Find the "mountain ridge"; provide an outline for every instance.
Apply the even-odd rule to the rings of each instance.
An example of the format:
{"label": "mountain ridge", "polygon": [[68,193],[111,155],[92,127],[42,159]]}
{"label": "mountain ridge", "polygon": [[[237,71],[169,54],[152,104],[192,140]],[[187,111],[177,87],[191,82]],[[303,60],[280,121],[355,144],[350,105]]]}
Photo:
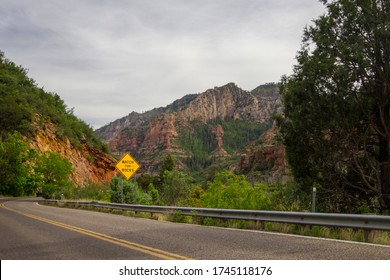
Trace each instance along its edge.
{"label": "mountain ridge", "polygon": [[197,94],[188,94],[166,106],[153,109],[144,113],[133,112],[94,131],[101,139],[107,143],[111,151],[118,156],[128,152],[137,157],[145,172],[156,172],[164,156],[169,153],[174,155],[180,167],[185,168],[197,166],[197,168],[207,167],[220,160],[234,157],[239,161],[239,154],[244,150],[244,146],[259,139],[262,133],[271,128],[273,123],[272,116],[282,112],[282,101],[275,84],[269,84],[258,87],[252,92],[241,89],[233,82],[222,86],[212,88]]}
{"label": "mountain ridge", "polygon": [[[212,94],[217,90],[227,88],[234,88],[240,91],[240,93],[244,92],[254,96],[257,100],[253,99],[256,103],[258,100],[265,101],[270,101],[275,103],[275,112],[280,112],[280,108],[282,107],[282,102],[280,96],[275,92],[276,84],[270,83],[260,86],[249,92],[241,89],[232,82],[220,87],[214,87],[213,89],[209,89],[202,93],[192,94],[188,94],[179,99],[176,100],[164,107],[160,107],[152,109],[143,113],[140,113],[133,111],[126,116],[113,121],[95,130],[98,136],[105,141],[110,141],[110,132],[113,132],[113,128],[117,127],[141,125],[162,114],[174,114],[195,100],[211,93]],[[267,90],[269,91],[259,91],[259,89],[267,88],[271,88],[275,91]],[[203,113],[206,111],[203,107],[198,111]],[[270,118],[265,117],[261,120],[265,121]],[[216,108],[214,108],[214,112],[221,111]],[[229,116],[238,119],[237,113],[235,116]],[[251,121],[256,121],[256,119],[252,117]],[[197,118],[196,117],[192,117],[191,121]],[[213,118],[220,117],[222,116],[218,115]],[[227,118],[226,114],[222,119]],[[199,112],[195,115],[199,116]],[[204,119],[204,117],[200,119]]]}

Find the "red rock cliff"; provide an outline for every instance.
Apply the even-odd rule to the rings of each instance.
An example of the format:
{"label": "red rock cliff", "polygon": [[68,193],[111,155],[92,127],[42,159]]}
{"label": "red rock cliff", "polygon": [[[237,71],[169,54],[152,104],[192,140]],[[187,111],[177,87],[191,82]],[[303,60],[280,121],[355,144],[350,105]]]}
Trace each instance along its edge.
{"label": "red rock cliff", "polygon": [[56,153],[69,160],[73,168],[73,172],[71,176],[71,180],[80,186],[84,185],[90,182],[96,183],[101,182],[106,182],[110,180],[112,176],[116,174],[115,167],[116,161],[110,156],[97,149],[84,144],[81,145],[81,148],[74,148],[68,139],[64,140],[58,139],[55,133],[56,129],[54,124],[50,123],[46,123],[43,128],[38,130],[33,140],[31,140],[30,145],[40,153],[47,151],[50,151]]}

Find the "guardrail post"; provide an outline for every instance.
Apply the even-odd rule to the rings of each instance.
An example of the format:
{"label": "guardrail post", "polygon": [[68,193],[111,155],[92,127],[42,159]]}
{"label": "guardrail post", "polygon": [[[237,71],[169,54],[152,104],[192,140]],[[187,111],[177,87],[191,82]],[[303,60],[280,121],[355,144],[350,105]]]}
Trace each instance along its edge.
{"label": "guardrail post", "polygon": [[369,236],[371,232],[371,230],[369,229],[364,229],[363,232],[364,238],[364,242],[368,243],[369,241]]}
{"label": "guardrail post", "polygon": [[137,189],[137,185],[136,178],[134,175],[134,204],[137,204],[138,202]]}
{"label": "guardrail post", "polygon": [[316,187],[313,187],[312,196],[312,212],[316,212],[316,195],[317,191]]}
{"label": "guardrail post", "polygon": [[305,232],[310,230],[312,229],[312,225],[304,224],[302,224],[299,226],[301,233],[305,233]]}
{"label": "guardrail post", "polygon": [[258,220],[256,220],[255,225],[256,229],[260,230],[264,230],[265,229],[265,225],[264,221]]}
{"label": "guardrail post", "polygon": [[124,195],[123,188],[122,175],[120,175],[119,183],[120,187],[121,202],[123,205],[124,201]]}

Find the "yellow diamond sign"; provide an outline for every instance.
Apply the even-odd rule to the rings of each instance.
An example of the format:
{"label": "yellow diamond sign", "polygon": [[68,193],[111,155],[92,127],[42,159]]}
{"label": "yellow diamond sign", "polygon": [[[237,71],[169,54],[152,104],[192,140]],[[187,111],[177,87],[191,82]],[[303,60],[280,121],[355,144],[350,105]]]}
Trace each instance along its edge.
{"label": "yellow diamond sign", "polygon": [[127,180],[129,180],[135,173],[140,167],[140,166],[136,161],[130,154],[127,153],[117,162],[116,167],[122,174],[126,179]]}

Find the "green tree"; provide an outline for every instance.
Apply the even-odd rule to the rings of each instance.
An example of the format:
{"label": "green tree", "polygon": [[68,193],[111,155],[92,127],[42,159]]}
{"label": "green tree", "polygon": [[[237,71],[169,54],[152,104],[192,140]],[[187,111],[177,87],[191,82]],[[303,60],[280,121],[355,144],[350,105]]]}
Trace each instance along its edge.
{"label": "green tree", "polygon": [[161,189],[161,198],[162,202],[166,205],[176,205],[178,204],[187,197],[191,190],[193,181],[194,181],[192,177],[183,172],[176,170],[171,171],[167,170],[163,173],[163,177]]}
{"label": "green tree", "polygon": [[162,163],[160,173],[157,181],[156,182],[156,186],[159,191],[161,191],[161,188],[163,184],[164,179],[164,175],[165,171],[174,171],[176,168],[175,163],[171,155],[172,154],[167,154],[165,158]]}
{"label": "green tree", "polygon": [[271,202],[270,197],[266,191],[265,185],[258,185],[252,186],[243,175],[237,175],[229,171],[224,171],[217,174],[212,182],[210,182],[207,191],[202,196],[203,203],[205,207],[216,208],[239,209],[254,209],[258,210],[263,209],[269,209]]}
{"label": "green tree", "polygon": [[142,173],[136,180],[139,188],[140,187],[143,191],[149,191],[149,187],[151,183],[153,186],[153,184],[158,181],[158,177],[146,173]]}
{"label": "green tree", "polygon": [[155,202],[155,199],[158,203],[158,192],[156,193],[152,190],[154,189],[150,187],[151,193],[145,192],[141,188],[134,186],[134,180],[125,180],[122,178],[115,176],[111,180],[110,184],[111,192],[111,202],[119,203],[134,204],[140,204],[149,205]]}
{"label": "green tree", "polygon": [[42,182],[42,195],[47,198],[50,198],[56,195],[60,195],[61,191],[67,188],[69,183],[69,176],[72,171],[72,166],[68,160],[55,153],[51,152],[46,152],[41,155],[37,161],[37,165],[34,171],[41,176]]}
{"label": "green tree", "polygon": [[148,193],[150,195],[151,199],[151,203],[154,205],[159,205],[161,204],[160,195],[157,189],[156,189],[152,183],[150,183],[148,187],[149,190]]}
{"label": "green tree", "polygon": [[111,178],[110,187],[110,198],[111,202],[118,203],[123,203],[124,199],[123,198],[123,186],[121,180],[123,181],[120,177],[116,176],[115,176]]}
{"label": "green tree", "polygon": [[172,154],[168,154],[164,160],[162,164],[161,170],[161,174],[162,174],[166,171],[171,171],[175,170],[175,164],[173,159],[171,155]]}
{"label": "green tree", "polygon": [[21,134],[17,132],[9,133],[5,141],[0,142],[0,193],[2,194],[15,196],[30,195],[35,192],[36,182],[35,178],[32,172],[32,167],[37,155],[33,149],[29,148],[28,144],[21,139]]}
{"label": "green tree", "polygon": [[314,21],[314,25],[307,27],[304,32],[302,48],[298,53],[294,72],[291,76],[282,78],[281,91],[284,96],[285,109],[283,117],[279,118],[279,122],[286,147],[286,154],[295,177],[308,194],[313,186],[318,186],[318,197],[325,211],[359,211],[361,207],[383,212],[390,210],[390,26],[390,1],[378,0],[346,0],[330,1],[322,0],[328,12]]}
{"label": "green tree", "polygon": [[305,193],[296,182],[290,181],[289,183],[283,184],[279,182],[267,186],[267,192],[269,193],[271,201],[271,209],[278,211],[300,211],[306,212],[311,210],[311,202],[312,196]]}
{"label": "green tree", "polygon": [[198,186],[192,188],[190,192],[186,198],[184,202],[185,207],[186,206],[193,207],[197,207],[201,208],[205,206],[204,205],[202,198],[205,193],[204,189]]}

